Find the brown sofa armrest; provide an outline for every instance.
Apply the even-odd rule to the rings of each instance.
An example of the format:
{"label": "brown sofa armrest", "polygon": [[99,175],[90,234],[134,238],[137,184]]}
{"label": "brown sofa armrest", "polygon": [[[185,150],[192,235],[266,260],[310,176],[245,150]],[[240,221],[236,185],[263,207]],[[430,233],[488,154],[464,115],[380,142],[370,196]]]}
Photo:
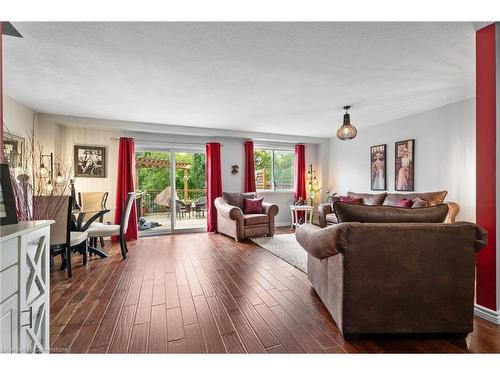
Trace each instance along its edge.
{"label": "brown sofa armrest", "polygon": [[262,205],[263,209],[265,214],[271,217],[277,216],[277,215],[279,212],[279,206],[277,205],[276,204],[263,202]]}
{"label": "brown sofa armrest", "polygon": [[488,242],[488,233],[485,229],[478,225],[476,225],[476,235],[475,248],[476,252],[487,246]]}
{"label": "brown sofa armrest", "polygon": [[222,216],[228,219],[235,220],[243,220],[243,213],[241,209],[239,207],[233,206],[227,203],[222,197],[219,197],[215,199],[214,203],[218,213]]}
{"label": "brown sofa armrest", "polygon": [[460,210],[460,206],[457,203],[450,201],[446,202],[445,202],[448,206],[449,209],[448,214],[445,221],[447,223],[454,223],[457,216]]}
{"label": "brown sofa armrest", "polygon": [[304,224],[298,227],[295,235],[298,242],[309,254],[318,259],[323,259],[344,252],[347,246],[347,242],[348,228],[358,223],[350,223],[338,224],[324,228],[320,228],[310,224]]}
{"label": "brown sofa armrest", "polygon": [[322,228],[326,227],[326,215],[332,213],[333,213],[333,207],[332,203],[324,203],[326,204],[322,204],[318,205],[319,222],[319,226]]}
{"label": "brown sofa armrest", "polygon": [[476,231],[476,236],[474,245],[476,253],[482,249],[487,246],[488,242],[488,233],[484,228],[477,224],[473,224],[466,222],[457,222],[454,224],[475,225]]}

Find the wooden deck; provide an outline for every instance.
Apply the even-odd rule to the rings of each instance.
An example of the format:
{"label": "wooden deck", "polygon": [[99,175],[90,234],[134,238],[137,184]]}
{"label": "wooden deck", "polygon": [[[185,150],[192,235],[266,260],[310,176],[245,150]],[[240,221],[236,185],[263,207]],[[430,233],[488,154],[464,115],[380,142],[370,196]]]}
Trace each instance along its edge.
{"label": "wooden deck", "polygon": [[129,257],[122,261],[117,244],[106,243],[106,248],[110,255],[107,259],[92,258],[84,269],[81,265],[81,256],[74,256],[74,277],[69,282],[64,271],[54,271],[51,275],[51,313],[50,334],[52,353],[330,353],[465,353],[500,352],[500,326],[475,318],[474,332],[464,340],[453,340],[442,337],[381,337],[350,341],[344,339],[303,273],[251,242],[238,243],[222,235],[199,233],[142,238],[129,244]]}

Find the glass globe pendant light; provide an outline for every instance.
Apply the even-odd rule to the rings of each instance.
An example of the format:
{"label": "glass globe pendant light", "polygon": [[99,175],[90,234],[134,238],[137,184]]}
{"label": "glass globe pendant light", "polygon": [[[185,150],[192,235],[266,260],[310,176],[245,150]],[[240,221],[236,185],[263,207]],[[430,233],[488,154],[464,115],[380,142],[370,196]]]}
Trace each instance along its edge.
{"label": "glass globe pendant light", "polygon": [[336,134],[338,139],[343,140],[350,140],[356,137],[357,133],[357,129],[350,123],[350,115],[348,114],[348,110],[352,107],[350,106],[345,106],[343,107],[346,111],[343,118],[343,125],[338,129]]}

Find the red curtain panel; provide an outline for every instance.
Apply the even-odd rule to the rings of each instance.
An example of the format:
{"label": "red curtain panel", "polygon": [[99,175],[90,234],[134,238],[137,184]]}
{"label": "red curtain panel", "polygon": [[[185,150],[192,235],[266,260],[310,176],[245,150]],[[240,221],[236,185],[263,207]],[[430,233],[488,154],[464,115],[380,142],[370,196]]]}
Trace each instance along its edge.
{"label": "red curtain panel", "polygon": [[301,144],[295,146],[295,170],[294,177],[295,175],[294,184],[294,199],[295,203],[300,197],[302,200],[306,200],[306,176],[305,150],[305,145]]}
{"label": "red curtain panel", "polygon": [[[133,138],[126,138],[122,137],[119,141],[118,170],[117,178],[116,201],[115,218],[114,220],[115,224],[120,224],[121,215],[129,192],[135,192],[135,186],[134,182],[135,174],[135,144]],[[136,205],[133,204],[129,219],[128,228],[125,236],[126,240],[136,240],[138,237],[138,233]],[[119,237],[113,237],[113,240],[117,240]]]}
{"label": "red curtain panel", "polygon": [[255,174],[254,157],[254,146],[253,141],[244,141],[245,163],[245,171],[244,188],[244,192],[255,192],[256,190]]}
{"label": "red curtain panel", "polygon": [[216,198],[222,196],[221,160],[221,145],[218,143],[206,143],[206,168],[207,206],[207,232],[215,232],[217,229],[217,214],[214,202]]}

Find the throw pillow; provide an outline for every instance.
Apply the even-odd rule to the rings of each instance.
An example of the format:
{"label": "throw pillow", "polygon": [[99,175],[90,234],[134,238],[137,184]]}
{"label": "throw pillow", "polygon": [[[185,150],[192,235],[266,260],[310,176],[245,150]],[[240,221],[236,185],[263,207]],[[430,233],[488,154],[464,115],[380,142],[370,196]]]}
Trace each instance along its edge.
{"label": "throw pillow", "polygon": [[413,201],[409,199],[405,198],[403,199],[402,199],[398,202],[397,207],[411,208],[413,204]]}
{"label": "throw pillow", "polygon": [[363,198],[356,198],[349,196],[340,196],[340,202],[342,202],[352,204],[359,205],[363,204]]}
{"label": "throw pillow", "polygon": [[427,201],[424,200],[418,197],[413,200],[412,208],[418,208],[427,207],[428,205]]}
{"label": "throw pillow", "polygon": [[257,198],[253,199],[245,198],[244,205],[244,214],[261,214],[263,213],[263,209],[262,205],[263,201],[263,198]]}
{"label": "throw pillow", "polygon": [[382,205],[396,206],[399,201],[404,198],[413,199],[419,198],[425,200],[428,204],[428,206],[432,206],[442,204],[447,194],[447,191],[442,191],[438,192],[434,192],[412,193],[388,193]]}
{"label": "throw pillow", "polygon": [[429,207],[412,209],[390,206],[379,206],[357,205],[348,204],[341,202],[336,202],[334,205],[335,212],[339,223],[344,222],[379,223],[443,223],[448,213],[448,206],[444,204]]}
{"label": "throw pillow", "polygon": [[247,198],[256,198],[256,193],[252,192],[248,193],[237,193],[223,192],[223,197],[226,202],[230,205],[238,207],[243,210],[244,210],[244,199]]}

